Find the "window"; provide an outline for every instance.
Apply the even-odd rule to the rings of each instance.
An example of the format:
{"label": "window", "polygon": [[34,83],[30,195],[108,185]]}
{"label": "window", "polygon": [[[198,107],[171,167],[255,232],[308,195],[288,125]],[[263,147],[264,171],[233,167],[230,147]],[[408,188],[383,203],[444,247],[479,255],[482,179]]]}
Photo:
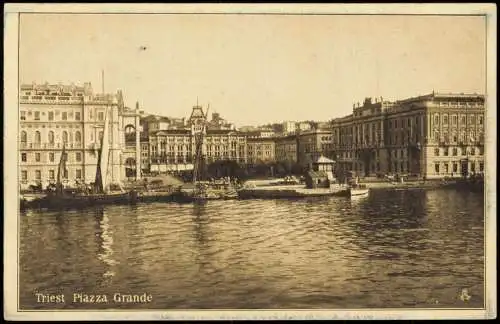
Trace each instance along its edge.
{"label": "window", "polygon": [[35,160],[36,162],[40,162],[41,158],[41,154],[39,153],[35,153]]}
{"label": "window", "polygon": [[98,119],[99,121],[103,121],[104,119],[104,112],[98,112]]}
{"label": "window", "polygon": [[470,154],[473,155],[475,155],[475,148],[471,148]]}
{"label": "window", "polygon": [[80,131],[76,131],[75,134],[75,142],[79,143],[80,141],[81,143],[81,135]]}
{"label": "window", "polygon": [[21,161],[23,162],[27,162],[27,153],[21,153]]}
{"label": "window", "polygon": [[35,143],[41,143],[41,135],[39,131],[36,131],[35,134]]}
{"label": "window", "polygon": [[54,113],[53,111],[49,111],[48,114],[48,119],[49,121],[53,121],[54,119]]}
{"label": "window", "polygon": [[452,123],[453,125],[457,125],[457,116],[452,116]]}
{"label": "window", "polygon": [[440,170],[440,166],[439,163],[435,163],[435,173],[438,174],[439,174]]}
{"label": "window", "polygon": [[76,152],[75,154],[75,158],[77,162],[81,162],[82,157],[80,152]]}
{"label": "window", "polygon": [[48,140],[50,144],[53,144],[54,142],[54,133],[53,131],[49,131],[48,136]]}
{"label": "window", "polygon": [[82,177],[82,170],[80,169],[76,169],[76,179],[81,179]]}
{"label": "window", "polygon": [[39,170],[35,170],[35,179],[37,180],[41,180],[41,171]]}
{"label": "window", "polygon": [[49,160],[50,162],[54,162],[55,157],[54,153],[50,152],[52,153],[49,153]]}
{"label": "window", "polygon": [[455,134],[453,137],[453,142],[456,143],[458,142],[458,138]]}
{"label": "window", "polygon": [[55,178],[55,174],[54,170],[49,170],[49,178],[50,180],[54,180]]}
{"label": "window", "polygon": [[26,143],[27,141],[27,133],[24,131],[22,131],[21,134],[21,141],[22,143]]}
{"label": "window", "polygon": [[26,111],[20,111],[20,119],[22,120],[26,120]]}
{"label": "window", "polygon": [[436,115],[434,119],[434,123],[437,124],[439,124],[439,115]]}
{"label": "window", "polygon": [[458,151],[457,148],[453,148],[452,151],[453,156],[457,156]]}
{"label": "window", "polygon": [[483,125],[483,116],[479,116],[479,124],[482,125]]}
{"label": "window", "polygon": [[444,172],[447,173],[449,172],[449,168],[448,163],[445,163],[444,166]]}
{"label": "window", "polygon": [[471,171],[474,172],[476,171],[475,162],[471,162]]}
{"label": "window", "polygon": [[453,163],[453,171],[454,173],[458,172],[458,167],[457,163]]}
{"label": "window", "polygon": [[464,116],[462,116],[461,120],[461,124],[464,125],[466,124],[466,117]]}
{"label": "window", "polygon": [[443,124],[447,125],[448,123],[448,117],[449,116],[445,115],[443,117]]}
{"label": "window", "polygon": [[39,111],[35,111],[34,114],[34,120],[40,120],[40,112]]}
{"label": "window", "polygon": [[445,148],[444,151],[444,156],[448,156],[449,152],[448,148]]}
{"label": "window", "polygon": [[81,119],[81,115],[80,112],[75,112],[75,120],[79,121]]}
{"label": "window", "polygon": [[21,170],[21,179],[23,180],[27,180],[27,171],[23,170],[22,172]]}
{"label": "window", "polygon": [[63,143],[67,143],[68,141],[68,133],[65,131],[63,131],[62,135]]}
{"label": "window", "polygon": [[67,112],[62,112],[62,120],[67,120]]}
{"label": "window", "polygon": [[476,120],[475,121],[475,116],[473,115],[472,114],[470,118],[471,124],[475,124]]}
{"label": "window", "polygon": [[99,141],[102,141],[103,137],[103,131],[99,131]]}
{"label": "window", "polygon": [[484,163],[483,162],[479,162],[479,171],[482,172],[484,171]]}
{"label": "window", "polygon": [[479,155],[483,155],[484,153],[484,148],[483,147],[479,147]]}

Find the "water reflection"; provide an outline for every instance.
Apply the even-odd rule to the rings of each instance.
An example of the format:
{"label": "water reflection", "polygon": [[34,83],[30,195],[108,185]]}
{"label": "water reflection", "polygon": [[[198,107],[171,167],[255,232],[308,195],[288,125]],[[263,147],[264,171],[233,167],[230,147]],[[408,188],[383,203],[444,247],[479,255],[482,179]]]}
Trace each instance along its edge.
{"label": "water reflection", "polygon": [[[480,196],[450,191],[395,191],[373,190],[367,198],[353,200],[348,198],[322,198],[298,200],[276,200],[212,201],[202,204],[154,204],[131,206],[113,206],[92,210],[57,213],[30,211],[21,217],[21,243],[20,266],[21,304],[25,308],[44,307],[33,302],[33,290],[52,291],[61,286],[68,290],[149,292],[155,296],[153,303],[134,307],[153,308],[292,308],[437,307],[482,307],[483,257],[483,209]],[[467,303],[456,298],[456,293],[466,287],[472,297]]]}
{"label": "water reflection", "polygon": [[95,210],[95,216],[98,223],[99,229],[96,234],[99,239],[98,247],[97,258],[104,263],[105,267],[105,272],[103,273],[103,277],[111,277],[115,275],[113,269],[117,262],[113,258],[114,251],[113,250],[113,231],[111,230],[110,219],[107,212],[103,208],[99,208]]}

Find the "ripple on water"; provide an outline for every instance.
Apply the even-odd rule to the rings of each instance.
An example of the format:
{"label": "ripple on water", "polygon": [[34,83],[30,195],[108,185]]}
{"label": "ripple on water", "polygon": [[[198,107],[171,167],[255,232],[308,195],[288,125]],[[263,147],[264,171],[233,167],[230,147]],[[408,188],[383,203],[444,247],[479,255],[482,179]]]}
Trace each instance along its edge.
{"label": "ripple on water", "polygon": [[49,291],[55,287],[77,287],[83,290],[147,292],[155,296],[152,304],[143,307],[166,308],[333,308],[453,306],[464,307],[469,306],[446,295],[464,288],[459,286],[473,287],[474,305],[482,307],[484,226],[482,200],[476,196],[452,191],[395,191],[375,190],[365,199],[353,202],[349,199],[333,198],[328,199],[215,201],[197,205],[161,203],[146,205],[111,207],[61,213],[30,211],[21,216],[20,272],[21,304],[23,308],[37,308],[32,291]]}

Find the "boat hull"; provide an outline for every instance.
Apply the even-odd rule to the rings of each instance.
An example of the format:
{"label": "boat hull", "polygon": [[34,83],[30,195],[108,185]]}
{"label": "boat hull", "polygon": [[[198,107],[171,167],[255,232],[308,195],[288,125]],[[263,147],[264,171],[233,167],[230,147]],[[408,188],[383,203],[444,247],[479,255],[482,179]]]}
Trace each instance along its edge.
{"label": "boat hull", "polygon": [[131,204],[137,202],[137,194],[134,192],[128,192],[126,193],[99,194],[77,195],[65,195],[61,196],[55,195],[48,195],[43,198],[32,202],[28,204],[24,204],[23,208],[36,208],[59,209],[83,208],[101,205],[112,205]]}
{"label": "boat hull", "polygon": [[350,189],[349,192],[350,197],[358,197],[367,196],[369,193],[369,189]]}
{"label": "boat hull", "polygon": [[295,199],[311,197],[320,197],[341,196],[346,194],[348,192],[342,188],[331,189],[327,188],[313,189],[300,188],[296,187],[292,188],[284,188],[261,188],[241,189],[237,192],[240,199]]}

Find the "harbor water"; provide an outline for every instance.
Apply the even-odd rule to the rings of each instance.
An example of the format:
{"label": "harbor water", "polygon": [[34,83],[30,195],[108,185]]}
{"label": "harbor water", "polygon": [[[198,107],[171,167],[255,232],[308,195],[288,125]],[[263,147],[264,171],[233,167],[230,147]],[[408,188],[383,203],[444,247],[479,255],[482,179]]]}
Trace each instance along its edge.
{"label": "harbor water", "polygon": [[[253,200],[211,201],[201,204],[154,203],[131,206],[110,206],[69,211],[27,211],[20,214],[20,234],[19,275],[20,309],[218,309],[255,309],[262,308],[285,309],[406,308],[482,308],[484,303],[484,209],[483,194],[446,189],[418,190],[398,190],[376,189],[367,197],[353,199],[336,197],[308,198],[297,200]],[[116,294],[150,294],[151,300],[143,303],[120,303],[109,301]],[[73,303],[73,294],[108,295],[108,303]],[[48,303],[37,300],[37,294],[64,294],[67,300],[63,303]],[[464,288],[468,298],[463,298]]]}

